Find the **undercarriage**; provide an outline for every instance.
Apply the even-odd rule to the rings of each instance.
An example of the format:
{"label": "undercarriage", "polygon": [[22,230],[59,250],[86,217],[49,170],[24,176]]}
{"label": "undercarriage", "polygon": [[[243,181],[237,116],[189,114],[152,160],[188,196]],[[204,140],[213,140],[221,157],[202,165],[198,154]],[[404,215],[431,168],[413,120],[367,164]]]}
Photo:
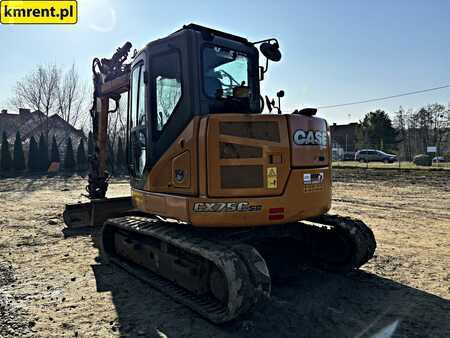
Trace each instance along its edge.
{"label": "undercarriage", "polygon": [[186,305],[214,323],[226,322],[248,311],[262,301],[270,296],[272,279],[300,276],[301,271],[300,267],[306,265],[334,271],[344,272],[359,268],[373,256],[376,245],[372,232],[363,222],[349,218],[329,215],[323,215],[317,219],[280,226],[233,230],[194,229],[187,225],[164,221],[157,217],[141,216],[132,216],[110,219],[104,224],[99,240],[102,260],[116,264],[181,303]]}

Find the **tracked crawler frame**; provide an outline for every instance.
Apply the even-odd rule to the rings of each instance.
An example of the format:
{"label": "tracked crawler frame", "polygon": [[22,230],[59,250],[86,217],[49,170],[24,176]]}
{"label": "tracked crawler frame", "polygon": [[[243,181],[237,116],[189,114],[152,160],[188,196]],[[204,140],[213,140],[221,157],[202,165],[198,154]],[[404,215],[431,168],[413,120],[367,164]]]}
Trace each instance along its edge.
{"label": "tracked crawler frame", "polygon": [[[196,230],[185,226],[163,221],[155,217],[128,216],[108,220],[103,227],[100,238],[101,253],[104,260],[116,264],[176,300],[186,305],[214,323],[221,323],[231,320],[248,311],[270,295],[271,287],[271,274],[286,273],[286,269],[280,273],[280,262],[287,261],[289,275],[301,273],[298,264],[308,264],[333,270],[346,271],[359,267],[372,257],[376,246],[372,232],[363,222],[349,218],[325,215],[311,222],[285,224],[283,229],[269,227],[251,230],[222,231],[218,230]],[[288,250],[296,256],[287,256],[283,254]],[[280,245],[284,246],[284,250],[279,250]]]}

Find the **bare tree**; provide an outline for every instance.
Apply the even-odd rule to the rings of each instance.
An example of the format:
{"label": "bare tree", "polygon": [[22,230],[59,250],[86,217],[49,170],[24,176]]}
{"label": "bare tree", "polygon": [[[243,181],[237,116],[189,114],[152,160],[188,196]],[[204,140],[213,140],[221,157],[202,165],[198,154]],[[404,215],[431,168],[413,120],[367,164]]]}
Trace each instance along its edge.
{"label": "bare tree", "polygon": [[448,145],[450,122],[450,107],[446,107],[443,105],[435,103],[427,107],[431,114],[432,126],[432,138],[434,145],[436,145],[440,154],[443,151],[447,150]]}
{"label": "bare tree", "polygon": [[49,65],[45,66],[39,65],[28,75],[16,82],[14,97],[10,100],[10,104],[17,108],[22,107],[29,107],[35,110],[39,110],[46,114],[50,113],[54,107],[57,93],[58,82],[60,75],[60,73],[56,65]]}
{"label": "bare tree", "polygon": [[17,109],[25,107],[40,111],[44,114],[46,121],[46,131],[47,139],[49,131],[48,117],[55,113],[61,116],[65,121],[74,126],[80,126],[84,123],[88,115],[87,102],[86,87],[80,79],[74,63],[67,72],[64,72],[54,64],[50,64],[45,66],[39,65],[28,75],[17,82],[15,88],[13,97],[10,100],[10,105]]}
{"label": "bare tree", "polygon": [[56,99],[57,113],[68,123],[74,126],[83,124],[86,118],[88,109],[86,104],[87,102],[87,94],[86,87],[80,80],[75,64],[72,64],[71,68],[66,73],[60,73],[57,89],[57,95]]}
{"label": "bare tree", "polygon": [[416,111],[409,110],[405,112],[402,108],[395,114],[395,125],[400,138],[399,149],[401,153],[406,159],[411,160],[414,155],[427,152],[427,146],[436,146],[439,154],[448,156],[449,152],[450,124],[450,106],[446,107],[441,104],[436,103],[422,107]]}
{"label": "bare tree", "polygon": [[399,154],[399,158],[404,157],[404,158],[409,160],[410,158],[407,139],[406,120],[406,113],[402,106],[400,106],[398,111],[396,112],[395,113],[395,117],[393,123],[398,133],[397,134],[398,141],[399,145],[398,146]]}
{"label": "bare tree", "polygon": [[38,110],[45,114],[47,120],[46,133],[48,136],[48,117],[55,107],[58,89],[58,84],[60,76],[60,72],[54,63],[46,66],[39,65],[28,75],[16,83],[13,99],[10,100],[10,104],[18,109],[22,107],[29,107],[34,110]]}

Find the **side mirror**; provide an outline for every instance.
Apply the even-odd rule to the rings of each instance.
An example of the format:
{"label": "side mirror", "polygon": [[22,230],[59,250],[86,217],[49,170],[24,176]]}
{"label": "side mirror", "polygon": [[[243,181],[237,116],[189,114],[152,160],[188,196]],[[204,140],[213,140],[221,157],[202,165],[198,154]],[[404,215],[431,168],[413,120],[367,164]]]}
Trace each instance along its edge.
{"label": "side mirror", "polygon": [[265,42],[261,44],[260,49],[261,53],[268,59],[274,62],[277,62],[281,60],[281,53],[279,49],[279,45],[277,41],[276,41],[272,43],[268,42]]}
{"label": "side mirror", "polygon": [[260,51],[266,58],[266,62],[265,67],[260,67],[259,79],[261,82],[264,78],[264,74],[268,71],[268,67],[269,61],[277,62],[281,60],[281,53],[279,49],[279,45],[278,41],[274,38],[262,40],[251,43],[254,45],[260,44]]}

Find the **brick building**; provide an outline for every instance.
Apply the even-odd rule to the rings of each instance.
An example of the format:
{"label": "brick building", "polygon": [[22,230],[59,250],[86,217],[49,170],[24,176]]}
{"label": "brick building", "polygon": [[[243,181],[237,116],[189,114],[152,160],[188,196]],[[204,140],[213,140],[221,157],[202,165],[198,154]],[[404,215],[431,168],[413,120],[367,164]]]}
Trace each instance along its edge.
{"label": "brick building", "polygon": [[48,129],[49,145],[49,152],[51,149],[51,143],[54,135],[56,138],[62,160],[64,154],[66,141],[69,136],[72,140],[75,150],[82,138],[86,140],[86,136],[81,129],[77,129],[68,123],[57,114],[51,115],[48,119],[44,113],[37,111],[32,112],[28,109],[20,108],[18,113],[10,113],[4,109],[0,112],[0,137],[5,131],[10,144],[14,144],[16,132],[20,132],[22,142],[25,150],[27,150],[29,142],[33,135],[37,143],[42,132],[45,136]]}

